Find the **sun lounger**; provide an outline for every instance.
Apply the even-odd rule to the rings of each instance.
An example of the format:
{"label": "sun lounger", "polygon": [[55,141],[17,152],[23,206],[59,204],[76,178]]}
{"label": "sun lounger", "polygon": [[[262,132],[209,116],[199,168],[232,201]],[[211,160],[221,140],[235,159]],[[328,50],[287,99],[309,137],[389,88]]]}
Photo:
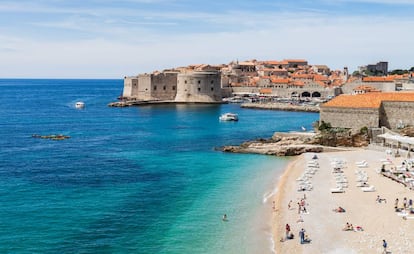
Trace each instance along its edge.
{"label": "sun lounger", "polygon": [[335,188],[332,188],[330,189],[331,193],[344,193],[345,192],[343,188],[337,188],[339,187]]}
{"label": "sun lounger", "polygon": [[374,186],[372,185],[368,187],[363,187],[360,189],[364,192],[375,192],[376,190]]}

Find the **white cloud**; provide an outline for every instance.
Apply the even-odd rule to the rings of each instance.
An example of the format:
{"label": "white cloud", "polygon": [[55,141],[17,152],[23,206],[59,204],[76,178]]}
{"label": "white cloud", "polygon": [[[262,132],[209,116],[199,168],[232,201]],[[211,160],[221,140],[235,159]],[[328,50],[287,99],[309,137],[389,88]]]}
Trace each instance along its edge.
{"label": "white cloud", "polygon": [[[414,18],[408,17],[395,18],[378,16],[348,17],[324,14],[315,10],[297,13],[231,11],[224,13],[206,13],[164,12],[128,10],[125,15],[118,15],[123,9],[96,8],[93,15],[86,15],[88,9],[84,8],[74,16],[75,10],[63,10],[37,5],[39,11],[59,12],[64,11],[70,14],[51,21],[39,21],[30,23],[37,28],[54,28],[77,31],[91,35],[86,38],[78,37],[60,39],[58,35],[54,37],[31,37],[24,33],[1,33],[2,48],[0,48],[0,77],[82,77],[121,78],[125,75],[129,75],[197,63],[208,63],[212,64],[227,63],[233,60],[257,59],[262,60],[270,59],[303,58],[314,64],[326,64],[332,68],[340,68],[347,66],[352,70],[358,66],[383,60],[390,61],[390,68],[410,68],[413,64],[414,52],[411,48],[414,43],[414,36],[410,32],[414,26]],[[192,30],[187,27],[180,27],[182,21],[210,29],[198,29]],[[86,13],[81,18],[78,13]]]}

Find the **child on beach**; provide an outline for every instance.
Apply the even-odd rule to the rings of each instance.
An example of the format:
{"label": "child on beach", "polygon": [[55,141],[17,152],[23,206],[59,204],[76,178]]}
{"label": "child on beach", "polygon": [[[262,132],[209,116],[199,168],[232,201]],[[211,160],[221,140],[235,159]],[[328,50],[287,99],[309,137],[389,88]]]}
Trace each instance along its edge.
{"label": "child on beach", "polygon": [[384,249],[383,252],[383,253],[387,253],[387,243],[385,239],[383,240],[383,244],[382,244]]}

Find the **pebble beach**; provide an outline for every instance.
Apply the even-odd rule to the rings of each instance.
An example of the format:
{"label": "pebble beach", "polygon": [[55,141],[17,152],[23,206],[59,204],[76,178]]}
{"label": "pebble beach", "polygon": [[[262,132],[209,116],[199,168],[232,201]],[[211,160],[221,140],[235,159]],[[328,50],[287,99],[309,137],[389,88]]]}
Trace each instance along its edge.
{"label": "pebble beach", "polygon": [[[406,158],[401,157],[395,158],[383,152],[358,149],[352,151],[328,152],[317,154],[318,169],[306,179],[312,190],[298,191],[299,179],[303,178],[306,169],[315,154],[307,153],[299,156],[289,164],[278,185],[278,191],[273,200],[276,205],[273,212],[273,234],[276,253],[384,253],[382,241],[386,240],[388,244],[387,253],[411,253],[414,246],[414,233],[412,229],[414,225],[414,215],[409,213],[408,204],[407,209],[403,210],[403,199],[414,199],[414,191],[380,174],[380,169],[386,160],[387,168],[398,167]],[[290,225],[291,231],[294,235],[294,239],[285,240],[285,229],[286,223]],[[310,243],[300,244],[299,232],[303,228]],[[346,179],[342,191],[336,192],[339,170],[341,179]],[[305,202],[306,212],[300,211],[298,202]],[[346,223],[354,225],[352,230],[344,230]],[[399,201],[399,213],[395,209],[395,201],[398,197]],[[342,167],[335,173],[335,165],[341,162]],[[339,207],[345,208],[345,212],[340,212],[333,211]],[[365,181],[360,182],[362,175]],[[381,202],[376,199],[380,196]],[[360,186],[364,184],[366,188]]]}

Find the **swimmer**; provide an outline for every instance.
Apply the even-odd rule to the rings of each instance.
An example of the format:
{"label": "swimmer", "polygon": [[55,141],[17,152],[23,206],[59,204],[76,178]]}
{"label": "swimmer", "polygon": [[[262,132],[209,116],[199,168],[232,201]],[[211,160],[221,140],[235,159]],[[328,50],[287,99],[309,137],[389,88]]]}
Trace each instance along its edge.
{"label": "swimmer", "polygon": [[227,221],[227,215],[225,213],[222,218],[223,221]]}

